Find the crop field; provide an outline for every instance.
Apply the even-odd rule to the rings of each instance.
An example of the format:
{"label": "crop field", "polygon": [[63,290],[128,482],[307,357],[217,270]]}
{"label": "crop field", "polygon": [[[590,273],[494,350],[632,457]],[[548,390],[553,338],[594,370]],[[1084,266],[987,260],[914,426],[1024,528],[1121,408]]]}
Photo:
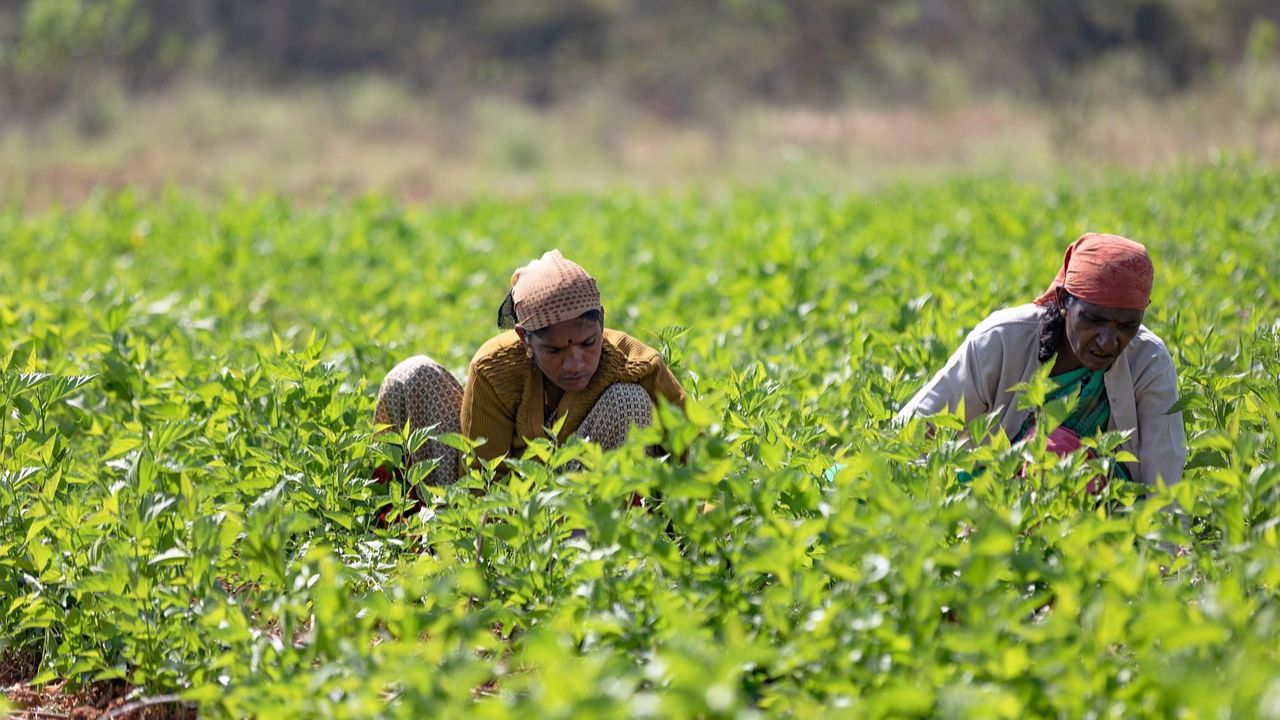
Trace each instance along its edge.
{"label": "crop field", "polygon": [[[651,195],[633,191],[421,208],[370,195],[301,206],[273,196],[104,195],[75,208],[0,211],[0,695],[12,713],[104,686],[157,717],[495,718],[1014,717],[1280,718],[1280,173],[1247,163],[1229,163],[1152,175],[1032,184],[972,178],[906,184],[863,195],[753,191]],[[989,311],[1030,300],[1050,282],[1067,243],[1086,229],[1120,233],[1148,244],[1158,273],[1146,324],[1168,343],[1178,369],[1190,456],[1183,482],[1168,490],[1112,483],[1099,497],[1082,491],[1097,465],[1045,452],[1043,438],[971,448],[956,418],[895,428],[891,416]],[[427,508],[386,528],[376,518],[384,503],[408,504],[399,489],[372,483],[370,473],[425,437],[375,434],[370,415],[379,381],[398,360],[425,352],[462,376],[473,351],[490,335],[513,268],[556,246],[598,277],[609,324],[660,348],[694,400],[614,451],[542,441],[500,481],[484,468],[431,493]],[[646,457],[645,445],[660,440],[680,459]],[[980,464],[988,471],[970,483],[956,477]]]}

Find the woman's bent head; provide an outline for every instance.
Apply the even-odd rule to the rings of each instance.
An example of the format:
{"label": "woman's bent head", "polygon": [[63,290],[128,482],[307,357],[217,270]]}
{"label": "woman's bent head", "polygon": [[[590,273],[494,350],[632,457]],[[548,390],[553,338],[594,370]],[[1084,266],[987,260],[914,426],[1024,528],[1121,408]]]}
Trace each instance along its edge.
{"label": "woman's bent head", "polygon": [[598,369],[603,339],[603,310],[596,282],[582,267],[564,257],[557,249],[515,271],[512,277],[512,287],[499,312],[499,327],[514,327],[531,358],[551,383],[568,392],[584,390]]}
{"label": "woman's bent head", "polygon": [[599,310],[592,310],[572,320],[562,321],[535,331],[525,332],[517,325],[517,331],[536,365],[551,382],[566,392],[577,392],[586,388],[599,366],[603,341],[603,313]]}
{"label": "woman's bent head", "polygon": [[1055,354],[1068,353],[1090,370],[1104,370],[1110,367],[1140,329],[1146,308],[1149,304],[1154,278],[1153,267],[1144,245],[1116,235],[1089,233],[1082,236],[1068,247],[1062,266],[1054,281],[1035,302],[1045,307],[1045,315],[1042,320],[1039,358],[1043,363]]}

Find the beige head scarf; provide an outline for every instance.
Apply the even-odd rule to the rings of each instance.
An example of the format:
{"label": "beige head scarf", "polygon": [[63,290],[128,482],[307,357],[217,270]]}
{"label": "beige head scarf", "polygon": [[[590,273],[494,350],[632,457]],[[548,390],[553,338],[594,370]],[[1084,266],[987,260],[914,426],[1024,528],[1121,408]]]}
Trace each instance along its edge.
{"label": "beige head scarf", "polygon": [[536,331],[559,322],[574,319],[586,312],[602,308],[596,281],[580,266],[564,257],[558,249],[547,252],[540,258],[516,270],[511,279],[514,309],[519,325],[527,331]]}

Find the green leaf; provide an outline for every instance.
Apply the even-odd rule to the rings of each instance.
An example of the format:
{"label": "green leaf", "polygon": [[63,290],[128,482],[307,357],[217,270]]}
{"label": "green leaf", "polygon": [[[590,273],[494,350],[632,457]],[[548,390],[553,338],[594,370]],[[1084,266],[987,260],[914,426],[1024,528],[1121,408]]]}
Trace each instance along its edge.
{"label": "green leaf", "polygon": [[179,564],[190,557],[189,553],[178,548],[170,548],[170,549],[156,555],[147,563],[150,565],[157,565],[168,564],[170,565]]}
{"label": "green leaf", "polygon": [[142,443],[142,439],[137,437],[125,436],[116,436],[111,442],[103,456],[103,460],[110,460],[124,455],[140,447]]}

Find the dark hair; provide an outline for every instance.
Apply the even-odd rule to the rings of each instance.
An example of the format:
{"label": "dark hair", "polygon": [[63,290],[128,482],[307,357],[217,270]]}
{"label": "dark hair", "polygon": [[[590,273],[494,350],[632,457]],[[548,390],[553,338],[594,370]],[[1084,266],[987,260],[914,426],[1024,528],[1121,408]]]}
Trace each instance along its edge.
{"label": "dark hair", "polygon": [[[508,293],[498,310],[497,317],[497,326],[502,329],[511,329],[517,325],[518,319],[515,312],[512,291]],[[593,309],[578,315],[578,320],[599,322],[603,328],[603,309]],[[536,337],[541,336],[546,333],[547,327],[529,332]]]}
{"label": "dark hair", "polygon": [[1057,296],[1043,307],[1039,325],[1039,335],[1038,358],[1041,363],[1046,362],[1061,350],[1067,339],[1065,310],[1074,298],[1066,293],[1061,293],[1066,299],[1066,304],[1061,303]]}
{"label": "dark hair", "polygon": [[497,314],[497,326],[502,329],[509,329],[514,328],[518,321],[514,308],[513,292],[509,291],[499,308]]}

